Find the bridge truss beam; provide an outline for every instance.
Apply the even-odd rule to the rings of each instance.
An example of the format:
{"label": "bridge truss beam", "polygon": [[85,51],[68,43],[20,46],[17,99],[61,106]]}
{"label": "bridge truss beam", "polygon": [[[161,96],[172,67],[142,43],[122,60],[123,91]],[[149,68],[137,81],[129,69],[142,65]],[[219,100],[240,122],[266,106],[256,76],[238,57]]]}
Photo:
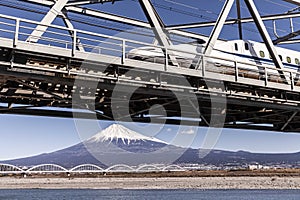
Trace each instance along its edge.
{"label": "bridge truss beam", "polygon": [[[258,129],[278,131],[300,131],[299,101],[299,80],[292,74],[292,83],[284,84],[280,79],[272,80],[270,75],[266,73],[264,75],[258,74],[254,78],[248,77],[245,71],[240,70],[239,66],[221,66],[211,62],[205,76],[194,69],[182,68],[159,63],[152,63],[126,58],[124,63],[119,57],[110,57],[101,53],[88,57],[93,59],[88,61],[96,66],[93,70],[80,71],[80,67],[88,52],[76,52],[77,50],[39,44],[33,44],[20,40],[14,47],[8,38],[4,38],[1,44],[0,51],[2,55],[0,63],[1,86],[0,95],[1,102],[9,105],[0,109],[3,114],[30,114],[40,116],[72,116],[72,112],[67,112],[58,110],[54,111],[34,107],[52,106],[66,108],[72,107],[72,95],[79,94],[88,100],[92,95],[96,98],[86,102],[85,107],[96,113],[96,118],[114,120],[111,107],[111,94],[115,89],[114,85],[123,83],[125,87],[133,87],[138,85],[139,89],[131,102],[130,116],[134,121],[149,122],[149,107],[158,104],[166,106],[168,117],[180,117],[182,113],[178,109],[178,102],[167,89],[170,85],[178,90],[183,91],[180,97],[186,100],[183,106],[193,107],[202,115],[198,125],[209,126],[212,109],[217,110],[218,115],[225,115],[221,107],[210,108],[211,96],[207,83],[218,85],[222,79],[225,87],[222,91],[213,93],[218,97],[227,97],[227,114],[224,127],[251,129]],[[63,8],[69,11],[73,9],[84,14],[95,12],[91,15],[102,15],[112,20],[120,22],[125,18],[74,6],[67,6]],[[175,84],[179,82],[175,75],[184,76],[190,83],[192,87],[184,88]],[[119,90],[121,103],[120,110],[125,109],[123,103],[131,100],[123,90]],[[119,41],[118,47],[135,42],[109,36],[105,38],[114,39]],[[190,104],[188,93],[197,96],[200,107]],[[100,82],[95,91],[87,87],[89,81],[95,81]],[[25,0],[29,2],[38,2],[43,5],[53,6],[54,2],[38,0]],[[73,87],[75,78],[83,75],[80,87]],[[263,28],[262,19],[255,19],[263,34],[268,34]],[[136,70],[137,72],[134,77],[126,76],[127,70]],[[179,120],[167,118],[167,123],[180,124]],[[162,77],[166,75],[172,77],[169,82],[165,83]],[[13,103],[29,105],[31,106],[15,108]],[[219,32],[226,18],[223,14],[219,28]],[[34,23],[24,20],[8,18],[12,21]],[[140,22],[140,26],[151,27],[150,23]],[[135,20],[127,18],[127,23],[134,25]],[[96,36],[96,33],[90,33],[86,31],[81,31],[87,35]],[[119,50],[125,58],[127,51],[123,49]],[[187,35],[185,31],[173,30],[178,33]],[[59,30],[69,30],[73,28],[69,24],[69,28],[63,28]],[[156,117],[157,122],[164,121],[163,119]],[[106,72],[102,74],[102,67],[106,68]],[[218,69],[218,75],[211,70]],[[89,113],[84,113],[83,117],[88,117]],[[253,12],[255,15],[255,8],[250,8]],[[16,31],[16,39],[20,34]],[[70,65],[71,71],[66,70]],[[158,26],[165,28],[158,22]],[[224,71],[226,73],[220,73],[220,69]],[[185,113],[187,117],[192,113]],[[214,38],[218,37],[215,31]],[[118,119],[123,120],[121,115]]]}
{"label": "bridge truss beam", "polygon": [[[167,26],[166,29],[170,31],[174,30],[185,29],[198,28],[214,26],[215,25],[215,21],[210,21],[212,22],[204,22],[192,23],[175,25]],[[283,19],[298,18],[300,17],[300,12],[297,12],[293,13],[288,13],[280,14],[280,13],[273,15],[269,15],[261,16],[261,19],[264,21],[279,20]],[[226,25],[231,25],[239,23],[237,22],[246,23],[250,23],[254,22],[254,19],[252,17],[248,17],[246,18],[241,18],[240,20],[232,19],[228,19],[223,23]]]}
{"label": "bridge truss beam", "polygon": [[[17,50],[15,57],[16,62],[22,59],[24,53],[28,55],[26,65],[15,63],[13,69],[7,69],[10,64],[9,60],[0,62],[2,79],[4,83],[0,92],[0,98],[2,103],[8,103],[8,107],[1,107],[0,113],[5,114],[16,114],[59,117],[73,117],[109,120],[116,120],[112,114],[110,105],[112,92],[116,92],[124,98],[120,100],[119,108],[120,112],[124,108],[123,103],[130,102],[129,96],[122,87],[114,88],[115,84],[122,85],[127,89],[131,87],[135,88],[138,84],[140,89],[135,92],[133,100],[130,104],[131,116],[132,120],[138,122],[150,122],[151,120],[147,115],[149,106],[158,104],[166,106],[166,110],[169,117],[182,115],[178,109],[178,101],[172,96],[167,87],[160,78],[161,74],[167,75],[165,71],[155,72],[150,67],[146,69],[137,69],[138,73],[134,77],[126,77],[122,78],[127,70],[126,66],[118,65],[113,65],[108,68],[104,63],[103,67],[112,75],[99,74],[93,78],[88,74],[82,74],[76,78],[76,66],[80,66],[81,61],[73,58],[71,64],[72,70],[69,76],[64,68],[58,69],[49,69],[48,63],[44,66],[39,64],[29,64],[35,62],[57,63],[58,66],[66,66],[66,60],[51,56],[53,60],[43,54],[24,52]],[[182,91],[181,98],[186,100],[183,106],[193,107],[194,105],[189,102],[189,94],[195,94],[198,99],[200,107],[196,108],[204,120],[199,120],[199,126],[209,126],[211,109],[210,104],[211,96],[220,96],[220,100],[215,101],[222,101],[222,95],[225,95],[227,100],[227,113],[224,127],[232,128],[255,129],[279,131],[296,131],[300,130],[299,121],[300,103],[297,99],[299,93],[291,91],[283,93],[266,88],[257,87],[235,83],[225,82],[225,86],[226,90],[213,94],[206,90],[198,90],[197,87],[202,88],[208,83],[218,85],[214,79],[203,80],[193,76],[189,76],[190,83],[198,85],[190,88],[186,88]],[[79,94],[83,97],[95,97],[89,101],[85,101],[83,105],[78,104],[80,109],[89,109],[95,113],[85,112],[74,113],[71,111],[53,110],[38,108],[34,107],[52,106],[55,107],[72,108],[72,96]],[[192,125],[196,123],[188,120],[167,119],[166,123]],[[97,90],[87,87],[92,81],[99,82]],[[24,107],[13,107],[11,103],[29,105]],[[165,119],[155,118],[156,123],[163,123]],[[299,112],[289,119],[285,117],[293,114],[295,110]],[[241,91],[250,93],[253,95],[239,95]],[[170,74],[171,79],[176,83],[177,79],[174,75]],[[102,71],[101,63],[97,63],[97,69]],[[80,80],[74,88],[74,82],[75,78]],[[148,79],[161,80],[162,82],[152,82]],[[126,121],[127,117],[123,118],[121,114],[119,120]],[[8,94],[8,90],[14,90],[13,94]],[[272,126],[265,126],[262,124],[272,124]],[[184,113],[184,116],[189,116],[189,113]],[[265,99],[265,95],[272,96]],[[4,77],[10,77],[9,80]],[[141,79],[141,82],[135,81]],[[129,78],[134,82],[130,82]],[[215,107],[216,110],[220,108]]]}
{"label": "bridge truss beam", "polygon": [[[109,0],[107,1],[100,2],[98,1],[85,1],[77,3],[73,2],[69,3],[65,6],[64,10],[75,13],[89,15],[89,16],[101,18],[127,24],[141,27],[146,28],[151,28],[151,25],[148,23],[126,17],[103,12],[98,10],[94,10],[87,8],[82,8],[78,5],[89,3],[97,3],[110,2]],[[197,39],[203,39],[204,37],[200,35],[193,33],[184,31],[179,29],[184,29],[199,28],[206,27],[215,26],[215,21],[210,22],[202,22],[196,23],[167,26],[164,28],[170,33],[176,34],[178,35],[185,36]],[[264,21],[276,20],[297,18],[300,17],[300,12],[294,13],[288,13],[262,16],[260,18]],[[273,41],[275,45],[276,44],[280,43],[282,44],[297,43],[300,41],[298,40],[287,41],[291,38],[297,36],[298,32],[295,32],[281,38]],[[251,23],[255,20],[251,17],[247,18],[225,20],[224,25],[230,25],[238,23]],[[45,6],[53,6],[54,2],[49,0],[22,0],[31,3],[39,4]],[[62,15],[63,19],[66,18]]]}
{"label": "bridge truss beam", "polygon": [[[82,14],[87,15],[93,17],[105,19],[127,24],[139,27],[147,28],[151,28],[151,26],[149,23],[126,17],[103,12],[98,10],[94,10],[87,8],[82,8],[78,6],[74,6],[68,5],[65,8],[67,11],[79,14]],[[197,39],[203,39],[204,37],[205,36],[194,33],[180,30],[179,30],[169,30],[169,32],[178,35],[192,38]],[[53,2],[48,0],[22,0],[26,2],[27,2],[41,5],[49,7],[53,6]]]}

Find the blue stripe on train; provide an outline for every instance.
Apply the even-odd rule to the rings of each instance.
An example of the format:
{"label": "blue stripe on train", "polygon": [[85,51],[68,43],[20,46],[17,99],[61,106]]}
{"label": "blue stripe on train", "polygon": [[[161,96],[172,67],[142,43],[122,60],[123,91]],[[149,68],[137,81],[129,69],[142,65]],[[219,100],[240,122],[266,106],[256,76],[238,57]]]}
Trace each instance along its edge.
{"label": "blue stripe on train", "polygon": [[[258,62],[264,62],[264,64],[274,65],[273,61],[270,59],[261,58],[247,55],[243,54],[241,54],[229,52],[224,51],[215,49],[216,50],[221,52],[224,53],[240,57],[245,58],[247,58],[251,60],[249,61]],[[299,65],[284,63],[283,62],[284,67],[296,70],[299,70]]]}

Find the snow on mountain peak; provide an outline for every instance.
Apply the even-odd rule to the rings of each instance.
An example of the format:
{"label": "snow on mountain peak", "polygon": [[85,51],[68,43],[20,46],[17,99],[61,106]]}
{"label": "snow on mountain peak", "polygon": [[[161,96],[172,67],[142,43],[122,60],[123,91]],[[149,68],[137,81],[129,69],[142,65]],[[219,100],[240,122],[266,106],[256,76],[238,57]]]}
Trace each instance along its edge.
{"label": "snow on mountain peak", "polygon": [[95,135],[90,139],[87,141],[92,142],[100,142],[118,140],[116,141],[120,140],[125,144],[129,145],[131,141],[136,141],[140,140],[145,141],[145,140],[162,143],[166,143],[162,141],[153,137],[146,136],[129,129],[119,124],[113,124]]}

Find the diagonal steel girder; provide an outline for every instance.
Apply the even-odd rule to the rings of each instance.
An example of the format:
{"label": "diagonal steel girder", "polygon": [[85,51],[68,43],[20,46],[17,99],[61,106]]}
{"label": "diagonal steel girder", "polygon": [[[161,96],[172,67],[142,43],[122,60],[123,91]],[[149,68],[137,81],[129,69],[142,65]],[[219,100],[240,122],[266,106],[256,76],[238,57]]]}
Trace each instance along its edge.
{"label": "diagonal steel girder", "polygon": [[165,55],[166,54],[169,58],[173,65],[178,66],[178,62],[176,60],[175,56],[173,56],[169,54],[167,54],[167,49],[172,46],[172,43],[170,39],[167,31],[165,28],[165,26],[162,21],[155,9],[151,3],[150,0],[139,0],[141,6],[151,26],[156,37],[156,38],[161,46],[165,47],[165,49],[162,49]]}
{"label": "diagonal steel girder", "polygon": [[285,75],[283,71],[282,70],[284,69],[283,64],[277,52],[269,34],[265,26],[255,5],[253,0],[244,0],[252,17],[253,17],[254,21],[267,48],[272,58],[275,65],[278,70],[278,72],[283,80],[286,82],[289,80]]}
{"label": "diagonal steel girder", "polygon": [[298,111],[297,111],[293,112],[293,113],[286,122],[281,128],[280,131],[284,131],[285,129],[290,123],[298,113]]}
{"label": "diagonal steel girder", "polygon": [[139,0],[141,6],[146,16],[151,27],[152,27],[158,41],[160,45],[161,45],[167,48],[172,45],[172,44],[164,27],[164,25],[161,19],[156,12],[149,0]]}
{"label": "diagonal steel girder", "polygon": [[49,11],[44,17],[41,22],[41,24],[36,27],[26,41],[31,42],[38,42],[38,41],[47,29],[49,25],[53,24],[52,23],[55,19],[61,12],[68,2],[68,0],[59,0],[55,2],[52,7]]}
{"label": "diagonal steel girder", "polygon": [[[54,3],[49,1],[31,0],[27,2],[43,4],[45,5],[52,6],[48,13],[45,16],[42,20],[40,25],[38,25],[27,39],[26,41],[33,42],[38,42],[38,41],[45,32],[50,24],[52,24],[52,23],[58,15],[62,15],[64,21],[67,26],[67,27],[72,28],[73,26],[68,18],[66,13],[62,12],[68,4],[69,5],[82,5],[92,3],[100,3],[113,2],[116,0],[73,0],[75,1],[67,0],[56,0]],[[82,46],[78,46],[79,50],[83,50]]]}
{"label": "diagonal steel girder", "polygon": [[216,42],[217,41],[226,20],[232,7],[235,0],[227,0],[224,5],[215,25],[211,33],[205,48],[204,50],[204,54],[208,57],[211,53]]}

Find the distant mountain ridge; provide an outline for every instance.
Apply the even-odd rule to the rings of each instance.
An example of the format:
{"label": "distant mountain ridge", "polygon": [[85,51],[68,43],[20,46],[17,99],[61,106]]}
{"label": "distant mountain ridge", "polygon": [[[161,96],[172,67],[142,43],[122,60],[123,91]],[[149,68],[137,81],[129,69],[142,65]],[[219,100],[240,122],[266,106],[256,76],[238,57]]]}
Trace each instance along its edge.
{"label": "distant mountain ridge", "polygon": [[[221,166],[229,163],[239,165],[254,163],[258,163],[266,165],[271,164],[279,164],[300,165],[300,153],[280,154],[275,154],[253,153],[242,151],[234,152],[218,150],[212,150],[203,158],[199,158],[199,152],[204,151],[205,150],[193,149],[190,148],[186,149],[172,145],[168,145],[164,142],[156,138],[143,135],[118,124],[113,124],[82,143],[80,143],[64,149],[50,153],[24,158],[6,161],[1,162],[4,163],[22,166],[31,166],[41,164],[58,164],[64,167],[69,168],[82,164],[95,164],[102,167],[108,167],[107,163],[102,162],[104,157],[109,158],[119,157],[120,159],[127,152],[131,152],[133,164],[138,158],[134,155],[143,155],[149,153],[153,153],[153,157],[162,155],[155,152],[165,153],[166,162],[169,157],[175,155],[176,160],[173,160],[175,164],[189,163]],[[163,163],[165,159],[161,159]]]}

